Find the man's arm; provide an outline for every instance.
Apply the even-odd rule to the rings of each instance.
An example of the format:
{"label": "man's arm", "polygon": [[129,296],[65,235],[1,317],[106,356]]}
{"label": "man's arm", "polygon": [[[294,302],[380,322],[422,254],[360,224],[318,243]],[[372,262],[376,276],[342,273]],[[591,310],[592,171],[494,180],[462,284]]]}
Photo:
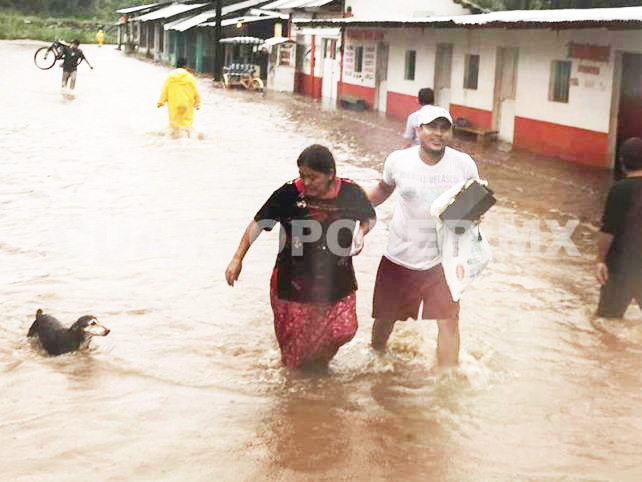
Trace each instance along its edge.
{"label": "man's arm", "polygon": [[89,65],[90,69],[94,70],[93,69],[93,65],[92,67],[90,63],[84,54],[83,52],[81,61],[83,60]]}
{"label": "man's arm", "polygon": [[195,83],[194,84],[194,106],[196,109],[200,109],[201,101],[201,99]]}
{"label": "man's arm", "polygon": [[596,279],[602,286],[608,278],[608,269],[606,263],[606,256],[612,243],[614,237],[612,234],[601,231],[598,232],[597,243],[596,241],[598,251],[596,261]]}
{"label": "man's arm", "polygon": [[365,190],[367,196],[369,200],[373,206],[377,206],[384,202],[387,198],[388,199],[393,192],[395,188],[387,184],[381,179],[376,186]]}
{"label": "man's arm", "polygon": [[169,76],[164,82],[159,99],[157,103],[157,107],[162,107],[168,100],[168,98]]}

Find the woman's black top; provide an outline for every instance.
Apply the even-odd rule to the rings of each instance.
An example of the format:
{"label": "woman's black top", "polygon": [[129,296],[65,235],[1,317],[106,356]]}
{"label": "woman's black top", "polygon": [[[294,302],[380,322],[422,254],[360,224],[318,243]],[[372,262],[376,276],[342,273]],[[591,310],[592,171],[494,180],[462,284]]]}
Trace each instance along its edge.
{"label": "woman's black top", "polygon": [[376,217],[374,209],[359,185],[347,179],[342,179],[338,194],[334,199],[319,199],[306,197],[302,192],[301,183],[299,179],[287,183],[273,193],[254,218],[261,228],[270,231],[276,223],[281,223],[280,249],[276,259],[277,283],[277,296],[282,299],[300,302],[335,302],[356,290],[357,286],[350,251],[356,221],[365,222]]}

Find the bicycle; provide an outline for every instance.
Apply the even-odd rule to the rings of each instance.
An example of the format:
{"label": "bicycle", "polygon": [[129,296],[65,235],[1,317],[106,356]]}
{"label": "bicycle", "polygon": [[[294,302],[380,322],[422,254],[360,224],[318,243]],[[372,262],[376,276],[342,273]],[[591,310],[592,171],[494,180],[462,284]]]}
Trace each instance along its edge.
{"label": "bicycle", "polygon": [[62,59],[65,47],[66,48],[70,46],[60,40],[55,40],[50,46],[38,48],[34,55],[34,62],[37,67],[43,70],[47,70],[53,67],[58,60]]}

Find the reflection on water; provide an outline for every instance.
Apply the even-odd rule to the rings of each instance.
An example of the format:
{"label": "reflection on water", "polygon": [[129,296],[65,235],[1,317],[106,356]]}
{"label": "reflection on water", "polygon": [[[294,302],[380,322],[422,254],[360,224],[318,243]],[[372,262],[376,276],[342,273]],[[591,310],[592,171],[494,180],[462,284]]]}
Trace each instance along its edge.
{"label": "reflection on water", "polygon": [[[2,76],[8,93],[0,123],[0,293],[3,309],[0,325],[0,462],[5,480],[77,480],[100,479],[225,480],[639,480],[642,475],[641,355],[642,333],[640,309],[631,308],[624,323],[591,319],[598,292],[592,275],[593,240],[609,178],[607,173],[498,149],[484,149],[456,140],[455,144],[472,153],[500,200],[483,221],[494,249],[494,263],[463,297],[461,317],[462,344],[461,365],[455,372],[435,374],[435,323],[410,321],[397,326],[384,356],[369,349],[371,294],[395,199],[378,208],[380,222],[355,262],[360,289],[356,298],[360,327],[355,339],[340,350],[327,375],[305,376],[282,369],[272,325],[267,286],[277,247],[276,233],[264,233],[249,252],[237,287],[227,288],[222,273],[248,221],[273,190],[298,174],[294,163],[301,149],[316,141],[331,146],[339,162],[339,173],[365,184],[377,181],[385,155],[402,144],[400,123],[374,113],[338,112],[302,98],[276,94],[261,97],[214,89],[207,79],[198,79],[203,101],[194,121],[198,136],[176,138],[166,135],[166,112],[154,106],[168,68],[130,58],[110,48],[85,47],[95,69],[79,69],[76,96],[67,99],[58,91],[60,70],[38,71],[32,64],[33,43],[2,42],[0,52],[11,67]],[[45,357],[24,337],[38,307],[70,324],[82,314],[93,313],[112,330],[108,337],[93,340],[88,352]],[[581,220],[572,237],[580,256],[545,252],[554,240],[544,221],[553,220],[562,227],[570,219]],[[536,248],[523,244],[523,228],[537,222],[543,227]]]}

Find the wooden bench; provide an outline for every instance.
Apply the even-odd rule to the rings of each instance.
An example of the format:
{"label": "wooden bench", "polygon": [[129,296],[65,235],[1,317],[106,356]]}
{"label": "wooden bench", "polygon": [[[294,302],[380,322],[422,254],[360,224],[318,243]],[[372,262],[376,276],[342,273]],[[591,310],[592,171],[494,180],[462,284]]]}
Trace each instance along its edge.
{"label": "wooden bench", "polygon": [[459,126],[455,125],[453,129],[455,133],[463,132],[475,136],[478,143],[485,145],[495,140],[498,133],[498,131],[478,127],[468,126]]}
{"label": "wooden bench", "polygon": [[352,96],[345,95],[338,97],[339,105],[344,108],[351,108],[358,111],[362,111],[367,110],[368,106],[367,102],[363,98]]}

